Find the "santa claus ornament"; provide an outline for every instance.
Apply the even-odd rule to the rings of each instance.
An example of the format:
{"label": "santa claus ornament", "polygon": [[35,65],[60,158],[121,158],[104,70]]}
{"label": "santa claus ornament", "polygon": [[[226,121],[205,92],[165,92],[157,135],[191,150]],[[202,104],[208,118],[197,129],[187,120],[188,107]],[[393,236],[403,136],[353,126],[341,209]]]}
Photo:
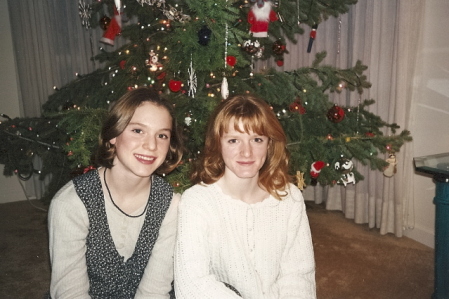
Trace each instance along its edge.
{"label": "santa claus ornament", "polygon": [[272,3],[269,1],[257,1],[257,3],[253,5],[248,14],[248,22],[250,25],[250,33],[255,37],[268,37],[268,32],[269,22],[273,22],[278,20],[277,14],[275,12],[272,8]]}
{"label": "santa claus ornament", "polygon": [[102,38],[101,37],[100,42],[113,46],[114,44],[115,37],[121,32],[122,23],[120,9],[121,7],[120,0],[115,0],[114,15],[114,16],[110,21],[110,22],[105,31]]}
{"label": "santa claus ornament", "polygon": [[327,165],[322,161],[316,161],[311,164],[310,177],[311,175],[311,185],[315,186],[317,183],[317,179],[323,167]]}

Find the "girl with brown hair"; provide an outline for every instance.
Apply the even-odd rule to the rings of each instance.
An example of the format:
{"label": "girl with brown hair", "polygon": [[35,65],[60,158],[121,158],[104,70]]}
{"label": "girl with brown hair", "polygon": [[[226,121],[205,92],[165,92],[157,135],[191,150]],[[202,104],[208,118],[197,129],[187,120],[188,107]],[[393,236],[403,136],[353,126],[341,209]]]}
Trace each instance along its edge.
{"label": "girl with brown hair", "polygon": [[173,253],[176,235],[177,209],[180,195],[174,193],[172,188],[161,176],[175,168],[182,156],[182,140],[177,128],[171,105],[160,97],[156,91],[146,88],[138,88],[127,93],[118,100],[112,108],[102,128],[98,156],[99,168],[77,177],[64,186],[52,200],[49,212],[49,236],[51,264],[52,268],[50,294],[54,298],[169,298],[173,280]]}

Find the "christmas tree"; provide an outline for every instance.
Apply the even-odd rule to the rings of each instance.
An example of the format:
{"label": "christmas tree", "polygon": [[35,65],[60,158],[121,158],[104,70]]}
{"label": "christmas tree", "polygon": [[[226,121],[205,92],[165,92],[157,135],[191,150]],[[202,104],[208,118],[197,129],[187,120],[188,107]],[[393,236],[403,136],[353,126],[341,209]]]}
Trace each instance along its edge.
{"label": "christmas tree", "polygon": [[[280,66],[286,53],[286,39],[294,43],[298,34],[310,33],[308,52],[313,45],[317,26],[328,18],[344,14],[357,0],[282,0],[277,1],[191,0],[183,2],[175,0],[104,0],[88,4],[80,0],[81,24],[90,30],[104,30],[102,41],[105,45],[94,58],[102,63],[103,67],[89,74],[81,75],[67,85],[57,88],[44,105],[41,118],[11,118],[1,113],[0,134],[0,163],[5,165],[4,175],[9,176],[15,174],[25,181],[37,172],[41,178],[52,177],[44,200],[48,201],[60,187],[72,178],[95,167],[94,160],[100,126],[109,106],[128,90],[141,86],[153,86],[174,104],[178,120],[184,127],[187,149],[183,163],[167,177],[179,192],[190,186],[188,178],[189,164],[201,151],[207,118],[217,103],[234,94],[251,93],[261,97],[270,104],[284,127],[289,140],[288,146],[291,154],[291,173],[301,188],[311,184],[331,185],[355,183],[363,178],[351,161],[356,160],[374,170],[383,170],[390,163],[379,157],[380,153],[396,153],[405,142],[411,140],[410,133],[404,130],[396,134],[399,125],[387,123],[366,108],[375,102],[371,99],[361,100],[355,107],[340,107],[329,101],[329,93],[347,90],[361,94],[370,84],[363,72],[368,68],[359,61],[351,68],[339,69],[322,63],[327,53],[318,53],[312,65],[288,72],[279,72],[273,69],[259,71],[255,66],[257,61],[273,59]],[[33,161],[36,155],[42,159],[42,169],[34,169]],[[118,39],[125,41],[121,47],[111,47]],[[385,136],[382,131],[388,127],[393,135]],[[105,6],[109,11],[109,15],[104,15]]]}

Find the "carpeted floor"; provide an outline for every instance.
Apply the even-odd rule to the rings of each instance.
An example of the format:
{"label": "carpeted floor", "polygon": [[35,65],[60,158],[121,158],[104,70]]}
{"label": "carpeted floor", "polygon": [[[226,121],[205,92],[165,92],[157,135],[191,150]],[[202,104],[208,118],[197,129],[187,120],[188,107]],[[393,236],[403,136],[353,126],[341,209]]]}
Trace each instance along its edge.
{"label": "carpeted floor", "polygon": [[[370,229],[365,225],[358,225],[345,218],[341,212],[325,210],[322,206],[307,202],[307,207],[315,249],[317,293],[319,299],[421,299],[430,298],[433,291],[433,272],[434,250],[405,237],[398,238],[391,235],[381,236],[377,229]],[[50,277],[47,243],[46,212],[33,207],[28,201],[0,204],[0,299],[42,298],[48,288]],[[34,205],[42,207],[38,201],[32,201]]]}

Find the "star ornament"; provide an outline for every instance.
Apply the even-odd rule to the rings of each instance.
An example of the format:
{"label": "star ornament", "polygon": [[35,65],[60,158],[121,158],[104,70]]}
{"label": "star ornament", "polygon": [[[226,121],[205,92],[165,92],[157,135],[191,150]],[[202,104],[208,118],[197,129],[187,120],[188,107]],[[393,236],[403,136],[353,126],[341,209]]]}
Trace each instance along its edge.
{"label": "star ornament", "polygon": [[85,3],[83,0],[79,0],[79,6],[78,4],[79,12],[79,17],[80,15],[82,25],[87,29],[88,29],[91,27],[90,23],[91,13],[91,9],[90,5]]}
{"label": "star ornament", "polygon": [[302,173],[299,171],[297,171],[296,174],[297,187],[301,190],[303,190],[306,186],[304,178],[304,173]]}

